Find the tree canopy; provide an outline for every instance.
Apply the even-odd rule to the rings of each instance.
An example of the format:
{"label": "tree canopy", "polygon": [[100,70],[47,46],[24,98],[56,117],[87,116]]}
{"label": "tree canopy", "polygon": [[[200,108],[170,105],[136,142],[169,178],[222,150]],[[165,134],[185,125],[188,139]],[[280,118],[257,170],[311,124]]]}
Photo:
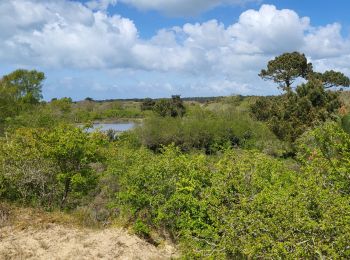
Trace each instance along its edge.
{"label": "tree canopy", "polygon": [[28,103],[35,103],[39,102],[42,98],[42,84],[45,78],[44,72],[39,72],[35,70],[30,70],[19,69],[9,74],[4,76],[1,80],[1,85],[7,88],[15,89],[16,99],[18,100],[20,99]]}
{"label": "tree canopy", "polygon": [[313,71],[313,67],[312,63],[308,63],[307,59],[304,54],[297,52],[293,52],[291,53],[285,53],[281,55],[276,57],[268,62],[267,69],[262,69],[259,75],[262,78],[266,80],[272,80],[280,85],[280,88],[287,92],[291,91],[291,87],[293,83],[296,79],[300,77],[308,80],[315,79],[320,80],[323,84],[324,88],[341,87],[350,87],[350,79],[342,73],[337,71],[332,70],[326,71],[323,73]]}
{"label": "tree canopy", "polygon": [[[334,87],[346,87],[350,85],[350,79],[342,73],[332,70],[321,73],[312,71],[312,64],[307,62],[305,55],[297,52],[285,53],[268,62],[267,70],[262,70],[259,75],[264,79],[271,79],[280,84],[280,87],[288,93],[277,97],[258,99],[256,103],[251,106],[251,111],[258,120],[266,121],[273,132],[282,140],[293,142],[308,129],[316,126],[321,123],[334,118],[337,111],[341,105],[338,92],[334,91],[327,91],[327,89]],[[293,92],[291,85],[296,78],[303,77],[307,82],[296,87]]]}
{"label": "tree canopy", "polygon": [[272,80],[280,85],[281,88],[286,91],[291,91],[291,86],[296,79],[300,77],[307,78],[308,74],[312,71],[312,64],[308,63],[307,59],[304,54],[297,52],[290,53],[285,53],[268,62],[267,69],[262,69],[259,75],[262,79]]}
{"label": "tree canopy", "polygon": [[45,77],[44,73],[33,70],[31,71],[20,69],[11,73],[0,78],[0,132],[2,131],[3,125],[6,119],[18,115],[22,111],[29,110],[34,104],[38,104],[42,97],[42,82],[44,81]]}
{"label": "tree canopy", "polygon": [[314,72],[311,74],[311,78],[314,78],[320,80],[323,84],[325,88],[340,87],[349,87],[350,83],[350,79],[346,76],[343,73],[332,70],[328,71],[326,71],[323,73]]}

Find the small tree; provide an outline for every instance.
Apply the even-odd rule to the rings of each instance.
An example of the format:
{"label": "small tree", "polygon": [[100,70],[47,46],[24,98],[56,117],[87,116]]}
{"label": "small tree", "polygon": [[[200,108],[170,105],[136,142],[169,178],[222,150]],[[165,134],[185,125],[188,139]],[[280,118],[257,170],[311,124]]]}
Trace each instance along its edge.
{"label": "small tree", "polygon": [[69,113],[71,111],[72,105],[72,99],[69,97],[62,97],[64,98],[52,100],[50,103],[53,108],[56,108],[61,112],[65,114]]}
{"label": "small tree", "polygon": [[181,99],[179,95],[173,95],[171,99],[161,99],[156,102],[153,109],[158,115],[164,117],[168,116],[173,117],[181,117],[185,114],[186,110],[182,100]]}
{"label": "small tree", "polygon": [[[88,134],[83,129],[68,125],[62,125],[51,131],[45,132],[42,136],[43,150],[44,156],[49,158],[59,167],[60,171],[57,179],[64,185],[64,191],[61,202],[61,207],[65,206],[69,194],[72,190],[84,192],[87,192],[94,181],[93,171],[91,167],[91,163],[101,161],[103,157],[100,151],[101,146],[106,140],[97,133]],[[84,187],[81,189],[78,187]]]}
{"label": "small tree", "polygon": [[312,72],[312,64],[307,62],[305,55],[298,52],[293,52],[291,53],[285,53],[268,62],[267,69],[262,69],[259,75],[262,79],[272,80],[279,84],[282,89],[287,92],[291,91],[291,86],[296,79],[300,77],[305,78]]}
{"label": "small tree", "polygon": [[42,97],[41,93],[42,83],[45,78],[44,73],[35,71],[21,70],[17,70],[5,76],[0,79],[0,123],[8,117],[12,117],[18,115],[22,111],[27,110],[32,107],[33,104],[38,104]]}
{"label": "small tree", "polygon": [[171,115],[172,117],[176,117],[178,116],[182,117],[185,114],[186,110],[182,100],[180,96],[181,95],[172,95],[172,99],[171,100],[173,109]]}

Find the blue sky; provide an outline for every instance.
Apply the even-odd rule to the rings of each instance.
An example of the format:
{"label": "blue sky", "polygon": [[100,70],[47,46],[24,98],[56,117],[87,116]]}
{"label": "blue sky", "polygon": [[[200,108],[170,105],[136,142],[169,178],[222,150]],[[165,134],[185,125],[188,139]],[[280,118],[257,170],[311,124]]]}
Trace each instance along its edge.
{"label": "blue sky", "polygon": [[276,86],[270,82],[262,81],[257,75],[270,59],[284,52],[291,51],[299,51],[305,53],[316,69],[322,71],[333,69],[341,71],[350,77],[350,20],[347,13],[350,8],[350,1],[338,0],[331,1],[301,0],[122,0],[6,0],[0,2],[0,75],[6,74],[17,68],[36,69],[45,72],[47,78],[43,90],[44,97],[47,101],[54,97],[69,96],[76,100],[92,97],[96,99],[117,98],[167,97],[173,94],[179,94],[183,96],[210,96],[235,94],[252,95],[266,95],[279,93]]}
{"label": "blue sky", "polygon": [[338,22],[344,26],[344,32],[348,33],[350,30],[350,21],[349,17],[350,1],[342,0],[329,1],[327,0],[273,0],[271,1],[265,0],[254,1],[239,5],[220,6],[196,15],[184,16],[169,16],[156,11],[139,11],[136,7],[121,3],[115,6],[111,6],[108,11],[111,14],[116,13],[132,19],[140,30],[140,35],[145,38],[151,37],[160,29],[167,27],[177,26],[186,23],[204,22],[213,19],[223,22],[226,26],[230,25],[236,21],[241,13],[248,9],[258,9],[263,4],[269,4],[274,5],[280,9],[291,9],[295,11],[301,16],[309,16],[312,20],[313,24],[321,26],[327,24]]}

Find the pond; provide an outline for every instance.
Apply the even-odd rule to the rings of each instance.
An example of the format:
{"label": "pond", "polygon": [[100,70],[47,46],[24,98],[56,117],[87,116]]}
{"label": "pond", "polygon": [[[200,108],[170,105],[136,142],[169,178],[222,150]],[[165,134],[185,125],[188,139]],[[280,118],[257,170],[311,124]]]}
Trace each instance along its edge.
{"label": "pond", "polygon": [[94,123],[92,127],[88,129],[88,132],[91,132],[95,130],[105,131],[112,130],[119,132],[122,132],[130,130],[135,127],[136,124],[133,122],[117,122],[115,123]]}

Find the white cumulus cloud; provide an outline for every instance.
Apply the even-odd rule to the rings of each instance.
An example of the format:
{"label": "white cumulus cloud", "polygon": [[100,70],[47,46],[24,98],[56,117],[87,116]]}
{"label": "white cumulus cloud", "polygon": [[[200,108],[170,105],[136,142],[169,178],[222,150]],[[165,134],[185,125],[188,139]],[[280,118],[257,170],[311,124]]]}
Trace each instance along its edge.
{"label": "white cumulus cloud", "polygon": [[107,10],[110,5],[114,6],[115,5],[117,4],[117,0],[91,0],[86,3],[86,4],[90,9],[95,10]]}
{"label": "white cumulus cloud", "polygon": [[314,28],[306,35],[305,40],[305,45],[303,49],[306,52],[310,55],[315,58],[325,58],[338,57],[344,54],[350,54],[350,39],[343,38],[341,34],[341,25],[337,23],[333,23],[335,24],[330,24],[323,27]]}
{"label": "white cumulus cloud", "polygon": [[0,12],[11,9],[11,13],[7,16],[0,16],[0,24],[8,26],[12,29],[10,34],[5,30],[0,32],[1,47],[0,52],[0,59],[7,61],[14,60],[47,66],[67,66],[85,68],[97,68],[115,66],[127,66],[129,48],[137,39],[137,30],[134,24],[131,20],[116,15],[110,16],[103,12],[98,11],[94,12],[87,8],[81,4],[69,1],[43,1],[16,0],[9,2],[2,2],[0,5]]}
{"label": "white cumulus cloud", "polygon": [[[0,1],[0,59],[3,64],[32,66],[45,68],[81,70],[96,69],[120,70],[132,73],[131,79],[137,78],[141,81],[148,77],[147,86],[153,85],[151,80],[164,82],[164,90],[171,85],[171,89],[191,90],[197,94],[199,87],[209,83],[201,89],[207,93],[231,94],[235,91],[252,94],[261,92],[255,85],[268,86],[257,77],[259,70],[265,66],[267,61],[275,56],[287,51],[302,51],[311,59],[318,70],[334,69],[349,73],[350,61],[350,40],[341,34],[341,25],[336,23],[322,26],[314,27],[308,17],[300,17],[295,11],[287,9],[278,9],[272,5],[263,5],[257,10],[248,10],[242,13],[235,23],[226,26],[215,19],[201,23],[189,23],[175,27],[162,29],[147,41],[139,37],[138,29],[132,20],[118,15],[110,15],[105,11],[109,4],[115,4],[116,0],[92,0],[84,4],[66,0],[13,0],[11,1]],[[196,2],[200,9],[219,4],[234,4],[242,1],[186,1],[177,0],[177,6],[190,6]],[[150,9],[149,5],[160,6],[167,6],[175,5],[175,1],[133,1],[141,8]],[[135,83],[130,81],[130,85]]]}

